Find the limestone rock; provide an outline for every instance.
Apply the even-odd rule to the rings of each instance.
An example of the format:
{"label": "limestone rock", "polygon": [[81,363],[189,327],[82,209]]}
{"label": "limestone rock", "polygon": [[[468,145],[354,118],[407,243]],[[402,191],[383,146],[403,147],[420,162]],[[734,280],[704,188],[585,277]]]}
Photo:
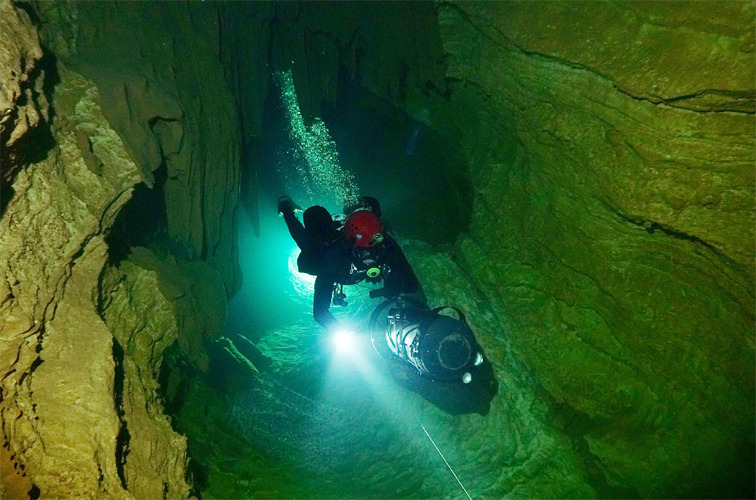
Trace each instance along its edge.
{"label": "limestone rock", "polygon": [[117,363],[115,392],[123,423],[119,435],[119,454],[125,487],[138,498],[187,497],[191,487],[186,481],[186,439],[172,429],[170,418],[165,414],[157,380],[163,352],[175,342],[179,343],[188,355],[206,369],[207,362],[202,340],[206,337],[219,335],[225,318],[225,294],[221,278],[212,268],[199,262],[181,263],[170,257],[163,259],[143,248],[137,248],[131,256],[117,267],[109,267],[103,275],[101,286],[102,302],[100,306],[105,322],[115,338]]}
{"label": "limestone rock", "polygon": [[42,37],[56,47],[64,61],[95,82],[101,95],[104,111],[113,127],[124,139],[125,145],[139,167],[148,186],[153,187],[156,170],[163,169],[164,184],[156,187],[165,201],[168,234],[171,239],[184,242],[190,246],[194,255],[211,263],[224,277],[229,295],[238,288],[240,279],[235,262],[236,243],[233,228],[233,213],[238,200],[240,141],[239,124],[233,97],[228,88],[219,58],[218,14],[213,4],[146,3],[130,4],[116,2],[94,3],[62,3],[41,2],[35,7],[43,22]]}
{"label": "limestone rock", "polygon": [[[27,13],[14,6],[10,0],[5,0],[0,3],[0,62],[0,131],[3,135],[3,147],[11,146],[32,127],[36,126],[40,119],[40,113],[46,113],[47,109],[39,109],[33,95],[35,80],[32,76],[37,62],[42,56],[36,29],[32,24]],[[25,97],[25,103],[19,102]]]}
{"label": "limestone rock", "polygon": [[[226,315],[225,293],[222,279],[217,271],[200,261],[186,261],[175,258],[160,248],[157,253],[140,247],[133,249],[128,259],[119,266],[119,271],[110,270],[103,286],[103,310],[108,321],[126,315],[120,321],[136,324],[139,328],[120,326],[114,330],[114,335],[123,346],[130,346],[125,352],[140,356],[138,364],[156,368],[162,351],[176,340],[197,367],[203,370],[208,369],[204,341],[218,338],[222,333]],[[138,290],[133,290],[122,301],[120,309],[130,307],[130,314],[120,314],[111,310],[112,305],[110,295],[122,286],[121,281],[134,279],[148,271],[156,286],[141,285]],[[144,328],[143,322],[152,320],[149,305],[156,292],[160,294],[157,298],[165,302],[160,313],[156,311],[155,320],[163,323],[174,321],[175,325],[167,327]],[[153,336],[143,338],[137,331]],[[161,330],[170,332],[156,337]],[[167,315],[174,319],[159,319]]]}
{"label": "limestone rock", "polygon": [[29,132],[48,117],[48,104],[42,89],[44,81],[44,72],[37,67],[39,60],[42,56],[36,29],[32,24],[27,13],[13,5],[9,0],[3,0],[0,4],[0,214],[10,198],[10,183],[20,168],[22,161],[19,156],[22,147],[18,139],[29,140]]}
{"label": "limestone rock", "polygon": [[[477,195],[470,235],[457,243],[460,260],[500,316],[512,347],[559,406],[587,417],[580,431],[610,484],[633,489],[643,496],[743,494],[753,459],[753,211],[754,122],[752,106],[737,98],[706,104],[704,100],[664,102],[714,86],[731,97],[753,90],[753,54],[750,50],[752,7],[740,2],[717,14],[731,21],[710,21],[712,3],[668,4],[647,10],[657,25],[630,32],[630,51],[611,43],[612,34],[627,27],[627,18],[607,11],[624,10],[636,22],[631,4],[582,4],[515,2],[490,6],[465,2],[441,9],[439,19],[452,86],[450,103],[435,106],[430,119],[444,135],[456,139],[466,154]],[[703,42],[712,40],[712,31],[740,42],[715,47],[728,62],[714,85],[707,74],[680,70],[705,65]],[[644,34],[649,29],[664,33],[671,40],[662,46]],[[587,39],[590,26],[601,25],[601,37]],[[666,86],[655,91],[645,85],[658,82]],[[524,23],[533,16],[541,31]],[[678,48],[689,44],[697,48],[691,53]]]}
{"label": "limestone rock", "polygon": [[753,89],[754,7],[750,2],[726,2],[707,0],[699,2],[664,2],[641,5],[633,2],[593,3],[590,8],[576,3],[554,1],[534,3],[517,1],[500,9],[507,15],[490,16],[491,9],[479,4],[462,8],[478,26],[489,25],[498,33],[526,53],[543,55],[561,63],[596,72],[611,80],[619,91],[635,98],[698,111],[754,111]]}
{"label": "limestone rock", "polygon": [[0,220],[0,272],[5,278],[0,285],[0,365],[2,384],[1,414],[3,443],[15,463],[25,471],[39,495],[55,497],[129,498],[118,477],[115,451],[118,422],[113,394],[112,336],[98,315],[96,300],[99,273],[107,257],[103,236],[123,204],[129,199],[131,187],[142,179],[118,136],[109,126],[100,107],[98,94],[92,83],[61,66],[53,104],[57,114],[51,131],[58,146],[47,153],[45,159],[18,172],[13,185],[14,195]]}

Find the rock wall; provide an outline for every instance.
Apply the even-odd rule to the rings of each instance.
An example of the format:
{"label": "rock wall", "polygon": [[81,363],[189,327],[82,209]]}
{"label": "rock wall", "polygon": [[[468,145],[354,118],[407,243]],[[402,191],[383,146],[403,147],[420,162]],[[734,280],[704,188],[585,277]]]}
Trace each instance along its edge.
{"label": "rock wall", "polygon": [[[173,431],[156,390],[162,351],[176,342],[200,370],[208,365],[203,340],[222,333],[226,296],[238,286],[232,225],[238,185],[237,124],[233,99],[226,88],[218,56],[215,11],[174,4],[161,13],[175,30],[171,35],[149,22],[161,10],[146,2],[138,12],[112,4],[91,5],[40,2],[24,9],[6,1],[0,3],[0,77],[2,81],[2,213],[0,238],[0,346],[0,445],[0,497],[125,498],[188,497],[185,439]],[[166,215],[169,239],[188,248],[193,262],[177,262],[169,256],[135,255],[113,268],[107,242],[115,221],[138,183],[154,184],[153,170],[162,168],[167,179],[159,194],[169,207]],[[155,28],[139,38],[142,23]],[[30,16],[41,31],[41,44]],[[144,43],[138,51],[131,42]]]}
{"label": "rock wall", "polygon": [[0,145],[2,145],[2,165],[0,179],[0,211],[9,200],[9,186],[21,163],[19,156],[22,149],[19,139],[30,136],[30,130],[34,128],[42,121],[47,119],[48,107],[42,88],[44,81],[43,74],[38,63],[42,56],[36,29],[25,12],[15,8],[10,2],[1,2],[0,7],[0,31],[5,35],[0,43],[0,117]]}
{"label": "rock wall", "polygon": [[[298,91],[316,104],[330,99],[329,53],[355,72],[360,81],[388,105],[399,107],[438,133],[463,156],[475,191],[473,220],[468,233],[460,238],[452,255],[498,320],[481,331],[483,345],[507,345],[533,378],[529,390],[550,407],[541,417],[571,439],[594,486],[609,496],[747,496],[753,492],[754,436],[754,169],[754,7],[748,2],[603,3],[533,2],[480,3],[439,3],[429,17],[427,4],[394,8],[381,4],[334,13],[328,5],[304,6],[287,25],[293,48],[281,60],[293,59]],[[514,492],[502,476],[487,492]],[[406,30],[396,16],[403,16],[428,30]],[[533,489],[527,495],[561,496],[570,493]],[[427,285],[447,275],[430,273],[424,278]],[[520,433],[498,416],[505,433]],[[413,51],[419,40],[426,45],[422,55]],[[528,425],[534,431],[540,424],[535,417]],[[331,40],[327,48],[312,40]]]}
{"label": "rock wall", "polygon": [[41,2],[35,5],[41,20],[41,31],[56,56],[95,82],[100,92],[106,117],[123,138],[129,152],[139,166],[148,186],[153,187],[156,169],[164,168],[166,180],[156,195],[165,199],[168,238],[188,246],[194,256],[208,262],[223,274],[229,296],[237,290],[241,279],[235,257],[236,243],[233,226],[233,213],[238,200],[240,148],[239,118],[220,63],[219,15],[214,5],[198,3],[141,3],[136,6],[118,2],[88,3],[56,3]]}
{"label": "rock wall", "polygon": [[118,436],[121,477],[125,488],[137,498],[187,498],[192,484],[187,484],[187,469],[186,438],[173,430],[170,419],[165,413],[157,379],[163,354],[168,347],[177,343],[198,368],[206,370],[208,364],[202,340],[222,333],[225,316],[224,284],[219,274],[203,262],[184,262],[167,255],[160,256],[144,248],[137,248],[118,267],[108,266],[102,276],[99,308],[106,324],[115,338],[114,358],[121,370],[117,370],[114,393],[122,421]]}
{"label": "rock wall", "polygon": [[99,273],[108,257],[103,235],[129,197],[132,186],[141,180],[141,174],[101,111],[96,87],[89,81],[60,66],[60,83],[51,104],[56,113],[51,132],[56,144],[42,161],[20,169],[13,183],[14,194],[0,220],[0,264],[4,278],[0,290],[0,314],[2,385],[1,403],[3,446],[10,461],[2,461],[3,475],[8,476],[7,467],[16,467],[34,481],[3,483],[3,495],[18,497],[28,492],[57,497],[91,496],[128,497],[118,478],[115,451],[119,421],[113,397],[114,370],[112,335],[101,319],[96,306]]}
{"label": "rock wall", "polygon": [[[39,93],[39,87],[34,87],[42,80],[32,77],[37,61],[42,57],[42,51],[39,45],[36,29],[25,12],[17,9],[9,2],[3,2],[0,7],[2,14],[1,29],[5,36],[0,47],[0,78],[3,84],[0,94],[0,122],[3,132],[8,131],[8,135],[4,139],[4,148],[10,147],[22,136],[40,121],[40,112],[45,115],[47,108],[40,109],[34,99],[34,92]],[[27,102],[23,106],[20,102],[23,98]]]}
{"label": "rock wall", "polygon": [[526,364],[553,407],[552,424],[583,440],[608,484],[629,488],[642,496],[739,496],[752,491],[754,454],[754,305],[753,243],[754,145],[753,4],[698,3],[649,5],[512,2],[493,6],[468,2],[438,7],[439,23],[446,56],[451,100],[434,105],[429,123],[464,150],[477,194],[471,231],[457,245],[458,260],[500,316],[515,353]]}

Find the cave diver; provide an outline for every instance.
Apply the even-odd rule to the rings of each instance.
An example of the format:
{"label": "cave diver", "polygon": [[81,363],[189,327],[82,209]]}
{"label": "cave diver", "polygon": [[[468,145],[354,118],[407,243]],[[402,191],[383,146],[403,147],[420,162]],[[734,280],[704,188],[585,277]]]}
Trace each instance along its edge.
{"label": "cave diver", "polygon": [[[280,197],[277,210],[283,216],[292,237],[301,251],[297,263],[300,272],[316,276],[312,315],[317,322],[331,332],[339,329],[339,322],[330,311],[330,304],[346,306],[342,285],[354,285],[364,280],[373,283],[383,280],[383,288],[371,290],[371,298],[382,297],[386,300],[372,311],[367,329],[374,348],[381,357],[398,360],[420,377],[437,382],[458,382],[469,385],[474,378],[486,380],[491,377],[473,377],[473,373],[485,373],[483,348],[478,344],[462,310],[449,306],[430,308],[413,270],[395,239],[388,235],[380,218],[381,212],[379,202],[374,198],[364,197],[355,205],[344,207],[344,214],[348,214],[342,224],[338,216],[333,216],[322,206],[310,206],[302,215],[303,223],[297,218],[296,212],[303,210],[288,197]],[[448,309],[455,310],[457,318],[444,315],[440,312]]]}
{"label": "cave diver", "polygon": [[346,218],[343,223],[331,216],[327,209],[318,205],[307,208],[302,215],[303,224],[295,214],[303,209],[285,195],[278,199],[278,213],[283,216],[292,237],[301,251],[297,261],[298,271],[315,276],[313,304],[313,315],[316,322],[331,332],[339,327],[339,322],[330,311],[331,300],[336,305],[346,305],[342,287],[365,281],[372,283],[383,281],[383,287],[370,291],[370,296],[391,298],[404,294],[423,295],[415,274],[396,240],[386,233],[381,217],[380,205],[375,198],[364,196],[354,205],[344,207]]}

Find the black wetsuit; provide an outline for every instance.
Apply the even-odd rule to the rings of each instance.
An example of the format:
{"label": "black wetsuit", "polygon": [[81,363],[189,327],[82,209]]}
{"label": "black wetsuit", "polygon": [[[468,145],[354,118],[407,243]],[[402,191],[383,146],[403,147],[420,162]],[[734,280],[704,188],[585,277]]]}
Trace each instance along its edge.
{"label": "black wetsuit", "polygon": [[[330,312],[330,305],[335,284],[350,285],[358,283],[366,278],[366,268],[358,257],[354,255],[352,242],[341,237],[319,245],[292,212],[284,212],[284,216],[291,235],[301,250],[298,262],[299,271],[316,276],[313,305],[313,316],[318,323],[328,329],[338,325],[338,321]],[[419,283],[410,265],[398,244],[391,236],[386,235],[382,244],[374,250],[375,266],[380,268],[383,281],[382,296],[389,298],[402,294],[412,294],[420,291]]]}

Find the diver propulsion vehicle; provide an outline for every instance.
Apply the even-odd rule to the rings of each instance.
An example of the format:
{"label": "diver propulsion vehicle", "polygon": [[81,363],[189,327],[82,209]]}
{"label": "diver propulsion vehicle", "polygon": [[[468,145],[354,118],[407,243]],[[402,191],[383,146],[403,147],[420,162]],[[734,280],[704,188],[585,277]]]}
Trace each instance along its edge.
{"label": "diver propulsion vehicle", "polygon": [[[484,362],[482,351],[466,321],[464,314],[456,307],[446,306],[430,309],[410,302],[402,298],[386,300],[376,308],[371,315],[369,329],[373,347],[380,356],[386,358],[397,358],[415,368],[419,374],[437,381],[460,381],[466,384],[471,382],[476,368]],[[449,309],[455,311],[458,317],[454,318],[439,313]]]}

